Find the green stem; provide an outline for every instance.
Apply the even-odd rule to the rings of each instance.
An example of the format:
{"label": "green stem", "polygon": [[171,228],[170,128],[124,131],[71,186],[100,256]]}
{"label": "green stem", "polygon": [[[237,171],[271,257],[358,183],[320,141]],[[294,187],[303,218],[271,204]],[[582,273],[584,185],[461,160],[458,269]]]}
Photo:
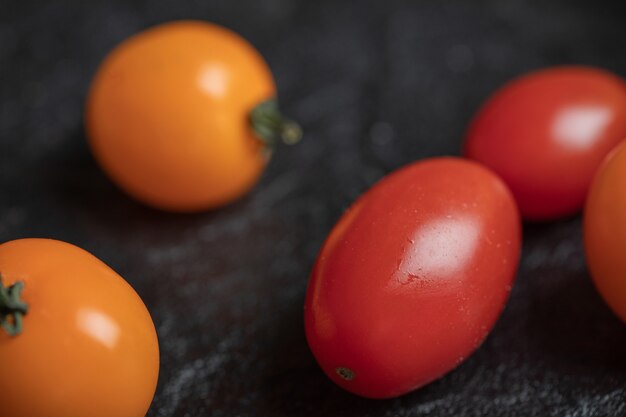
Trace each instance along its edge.
{"label": "green stem", "polygon": [[24,283],[20,281],[13,284],[8,287],[5,287],[2,281],[2,276],[0,273],[0,327],[4,329],[10,336],[17,336],[22,332],[23,324],[23,317],[28,313],[28,305],[21,300],[21,294],[24,288]]}
{"label": "green stem", "polygon": [[261,103],[252,109],[250,113],[250,123],[255,133],[270,147],[275,147],[280,138],[285,143],[291,145],[296,143],[302,138],[302,131],[299,125],[294,121],[283,116],[279,109],[278,104],[276,99],[272,98]]}

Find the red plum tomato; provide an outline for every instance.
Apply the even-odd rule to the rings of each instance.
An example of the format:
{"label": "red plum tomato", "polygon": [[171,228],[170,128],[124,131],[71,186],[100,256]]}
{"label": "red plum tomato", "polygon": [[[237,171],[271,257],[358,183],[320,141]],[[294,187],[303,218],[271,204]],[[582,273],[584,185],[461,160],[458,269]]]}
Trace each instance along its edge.
{"label": "red plum tomato", "polygon": [[413,163],[387,176],[360,197],[335,225],[321,249],[310,278],[305,301],[305,326],[308,343],[318,363],[331,380],[350,392],[369,398],[396,397],[425,385],[455,368],[478,347],[490,331],[503,308],[514,280],[520,252],[520,219],[513,197],[504,183],[488,169],[472,161],[445,157]]}

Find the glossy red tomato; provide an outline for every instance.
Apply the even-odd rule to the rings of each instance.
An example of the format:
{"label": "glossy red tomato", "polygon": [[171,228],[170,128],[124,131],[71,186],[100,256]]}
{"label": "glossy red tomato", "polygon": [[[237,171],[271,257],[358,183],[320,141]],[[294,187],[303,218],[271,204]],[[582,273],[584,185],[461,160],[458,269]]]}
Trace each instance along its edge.
{"label": "glossy red tomato", "polygon": [[310,278],[305,305],[305,326],[309,346],[325,373],[337,384],[358,395],[374,398],[394,397],[415,389],[441,376],[458,365],[479,346],[494,324],[505,303],[515,275],[520,249],[520,218],[513,198],[503,182],[490,171],[475,162],[454,158],[437,158],[412,164],[389,175],[362,196],[342,217],[333,229],[322,248]]}
{"label": "glossy red tomato", "polygon": [[612,309],[622,320],[626,323],[626,257],[623,252],[626,247],[626,183],[626,142],[624,142],[610,155],[598,171],[593,181],[585,207],[584,220],[584,239],[587,262],[594,282],[598,290]]}
{"label": "glossy red tomato", "polygon": [[576,213],[581,209],[594,172],[608,152],[626,136],[626,83],[620,78],[604,70],[574,66],[551,68],[530,73],[507,84],[488,100],[475,117],[468,131],[464,151],[467,156],[485,164],[501,176],[513,192],[523,217],[530,220],[546,220]]}

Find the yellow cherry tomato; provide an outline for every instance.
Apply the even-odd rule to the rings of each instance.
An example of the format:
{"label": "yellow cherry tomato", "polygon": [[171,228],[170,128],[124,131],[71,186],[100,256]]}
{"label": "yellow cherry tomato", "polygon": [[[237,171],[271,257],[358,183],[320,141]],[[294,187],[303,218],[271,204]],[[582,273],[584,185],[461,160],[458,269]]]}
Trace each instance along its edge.
{"label": "yellow cherry tomato", "polygon": [[159,352],[157,336],[149,313],[139,296],[120,276],[91,254],[71,244],[49,239],[22,239],[0,244],[0,415],[10,417],[144,417],[149,409],[156,388],[159,369]]}
{"label": "yellow cherry tomato", "polygon": [[116,47],[103,62],[92,83],[86,110],[86,127],[92,150],[98,162],[113,180],[130,195],[147,204],[164,210],[184,212],[206,210],[229,203],[246,193],[258,180],[265,167],[273,145],[280,138],[287,142],[297,142],[300,132],[296,124],[281,116],[276,101],[276,89],[270,70],[259,53],[247,42],[235,33],[217,25],[195,21],[180,21],[160,25],[133,36]]}
{"label": "yellow cherry tomato", "polygon": [[626,247],[626,183],[626,142],[622,142],[618,147],[611,152],[597,172],[592,183],[586,203],[584,214],[584,241],[587,262],[594,282],[598,290],[612,310],[626,323],[626,257],[623,252]]}

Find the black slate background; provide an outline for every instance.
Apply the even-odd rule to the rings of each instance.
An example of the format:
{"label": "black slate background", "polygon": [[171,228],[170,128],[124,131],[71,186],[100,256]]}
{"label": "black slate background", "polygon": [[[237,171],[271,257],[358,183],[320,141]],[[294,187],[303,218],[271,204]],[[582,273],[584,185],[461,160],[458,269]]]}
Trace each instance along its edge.
{"label": "black slate background", "polygon": [[[86,248],[114,268],[134,286],[150,309],[160,337],[162,360],[160,383],[149,417],[223,416],[626,416],[626,326],[612,315],[593,288],[585,268],[579,217],[548,224],[526,225],[521,268],[509,304],[490,337],[470,359],[442,379],[410,395],[387,401],[364,400],[339,390],[321,373],[307,347],[302,326],[302,306],[309,270],[328,230],[356,196],[387,172],[421,157],[458,153],[466,124],[483,99],[503,82],[523,72],[548,65],[578,63],[602,66],[626,77],[626,2],[592,1],[333,1],[259,0],[235,1],[1,1],[0,6],[0,241],[24,237],[54,237]],[[284,110],[301,121],[307,136],[299,146],[279,149],[257,189],[238,203],[214,212],[196,215],[173,215],[145,208],[120,193],[96,167],[86,147],[81,119],[86,90],[99,61],[118,42],[149,25],[180,18],[204,19],[222,24],[242,34],[260,49],[275,73]]]}

